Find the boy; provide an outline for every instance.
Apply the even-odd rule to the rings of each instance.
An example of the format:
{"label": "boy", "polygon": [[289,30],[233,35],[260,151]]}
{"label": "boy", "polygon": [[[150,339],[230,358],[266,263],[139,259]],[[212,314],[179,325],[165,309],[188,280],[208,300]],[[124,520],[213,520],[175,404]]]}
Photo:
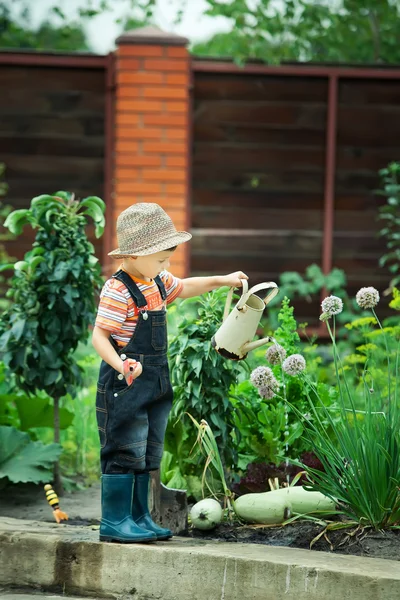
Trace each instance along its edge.
{"label": "boy", "polygon": [[122,212],[117,221],[117,235],[119,248],[108,254],[122,260],[121,268],[105,283],[102,291],[92,341],[95,349],[102,359],[96,397],[96,410],[101,449],[102,491],[102,518],[100,528],[100,540],[130,543],[167,539],[172,536],[171,530],[159,527],[151,520],[148,505],[149,471],[159,469],[163,451],[164,436],[173,398],[167,359],[167,335],[165,306],[177,298],[193,297],[223,286],[241,286],[241,279],[248,277],[241,271],[220,277],[198,277],[181,280],[168,273],[169,260],[177,246],[190,240],[190,233],[176,231],[172,221],[159,205],[151,203],[138,203]]}

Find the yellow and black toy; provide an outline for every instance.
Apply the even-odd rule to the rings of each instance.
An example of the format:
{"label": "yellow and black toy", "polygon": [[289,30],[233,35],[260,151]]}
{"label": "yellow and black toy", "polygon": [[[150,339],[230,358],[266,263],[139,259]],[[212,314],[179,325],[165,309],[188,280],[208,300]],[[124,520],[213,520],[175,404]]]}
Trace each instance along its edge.
{"label": "yellow and black toy", "polygon": [[62,511],[59,506],[59,500],[57,495],[50,484],[45,484],[44,489],[46,494],[46,498],[50,506],[52,507],[55,520],[59,523],[64,520],[68,520],[68,515]]}

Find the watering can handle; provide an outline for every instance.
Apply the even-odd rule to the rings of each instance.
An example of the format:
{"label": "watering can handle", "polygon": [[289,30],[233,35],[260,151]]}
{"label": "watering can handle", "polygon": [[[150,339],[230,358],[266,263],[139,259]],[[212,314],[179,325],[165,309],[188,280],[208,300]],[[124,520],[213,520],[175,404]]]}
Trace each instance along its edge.
{"label": "watering can handle", "polygon": [[272,289],[263,300],[264,304],[266,305],[279,293],[279,289],[276,283],[272,282],[261,283],[256,285],[249,290],[243,294],[237,306],[238,309],[242,308],[247,301],[251,294],[255,293],[258,291],[265,289]]}
{"label": "watering can handle", "polygon": [[[233,294],[235,287],[231,287],[228,293],[223,316],[223,320],[224,322],[229,313],[232,301]],[[242,298],[247,295],[248,291],[248,283],[246,279],[241,279],[242,285]]]}

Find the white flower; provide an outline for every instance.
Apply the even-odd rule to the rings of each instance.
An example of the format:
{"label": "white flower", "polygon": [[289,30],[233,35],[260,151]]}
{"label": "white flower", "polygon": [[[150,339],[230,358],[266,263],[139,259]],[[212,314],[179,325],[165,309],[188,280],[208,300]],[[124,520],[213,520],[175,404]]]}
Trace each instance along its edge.
{"label": "white flower", "polygon": [[331,295],[323,300],[321,304],[322,309],[324,314],[327,315],[327,318],[338,314],[342,312],[343,308],[343,302],[339,297]]}
{"label": "white flower", "polygon": [[379,292],[373,287],[364,287],[359,290],[356,295],[356,301],[359,306],[364,309],[373,308],[378,304],[380,297]]}
{"label": "white flower", "polygon": [[261,388],[265,391],[266,388],[273,390],[277,389],[280,386],[272,371],[269,367],[260,366],[253,370],[250,377],[250,380],[256,388],[257,387],[261,392]]}
{"label": "white flower", "polygon": [[289,375],[294,376],[305,370],[306,366],[306,362],[303,356],[299,354],[293,354],[285,359],[282,366],[283,370]]}
{"label": "white flower", "polygon": [[266,360],[273,365],[277,365],[281,364],[286,357],[286,351],[280,344],[275,344],[269,347],[265,355]]}
{"label": "white flower", "polygon": [[276,389],[274,389],[270,387],[266,387],[262,386],[264,387],[259,388],[259,392],[262,397],[268,399],[272,399],[276,394]]}

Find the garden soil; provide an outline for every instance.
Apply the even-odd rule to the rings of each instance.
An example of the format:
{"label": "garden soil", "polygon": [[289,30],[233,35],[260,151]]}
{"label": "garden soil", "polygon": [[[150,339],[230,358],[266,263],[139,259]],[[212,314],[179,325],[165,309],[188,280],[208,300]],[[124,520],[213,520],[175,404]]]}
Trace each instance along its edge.
{"label": "garden soil", "polygon": [[[199,539],[238,543],[251,543],[298,548],[309,549],[312,541],[323,532],[323,527],[308,521],[304,521],[280,527],[247,526],[222,524],[213,531],[190,530],[188,536]],[[368,530],[357,530],[353,528],[348,530],[329,531],[312,545],[314,550],[400,561],[400,529],[381,533]],[[0,517],[8,517],[53,522],[52,509],[48,506],[42,486],[18,485],[8,487],[0,491]],[[101,513],[100,494],[100,486],[96,484],[89,488],[66,493],[60,500],[60,508],[69,515],[68,525],[98,525]]]}

